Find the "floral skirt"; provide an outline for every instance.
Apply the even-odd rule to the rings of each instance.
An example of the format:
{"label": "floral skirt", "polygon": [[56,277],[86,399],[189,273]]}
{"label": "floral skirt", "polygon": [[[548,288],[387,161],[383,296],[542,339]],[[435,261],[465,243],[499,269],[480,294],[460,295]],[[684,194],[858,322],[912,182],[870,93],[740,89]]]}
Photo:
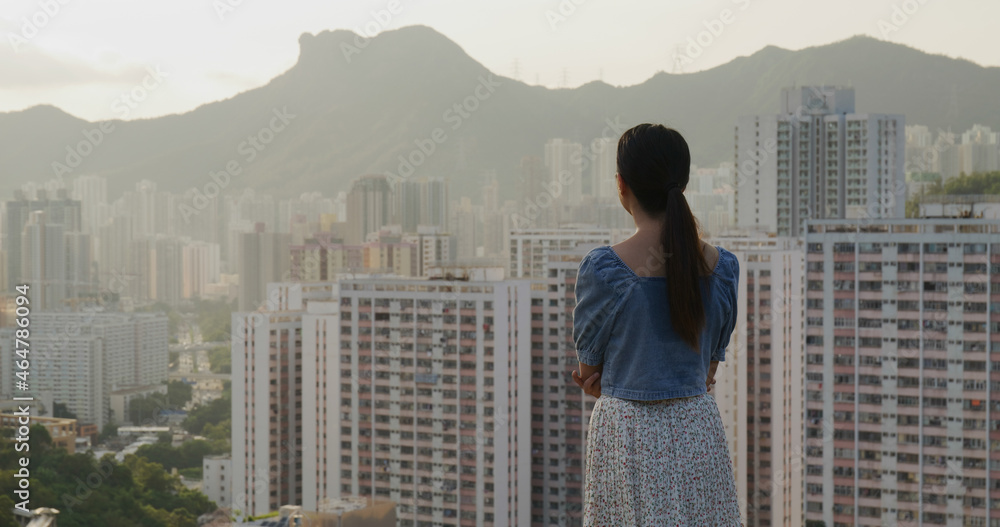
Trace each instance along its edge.
{"label": "floral skirt", "polygon": [[622,399],[603,395],[597,399],[591,419],[587,444],[584,517],[584,527],[611,526],[741,526],[741,520],[734,475],[722,421],[714,398],[706,393],[698,396],[647,402]]}

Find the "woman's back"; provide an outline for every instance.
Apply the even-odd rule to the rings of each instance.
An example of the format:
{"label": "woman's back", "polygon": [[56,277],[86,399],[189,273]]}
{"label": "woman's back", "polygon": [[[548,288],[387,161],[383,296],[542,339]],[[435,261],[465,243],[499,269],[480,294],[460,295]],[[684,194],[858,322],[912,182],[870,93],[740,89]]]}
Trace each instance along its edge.
{"label": "woman's back", "polygon": [[678,131],[646,123],[627,130],[618,141],[616,182],[620,201],[637,226],[633,236],[617,245],[594,248],[582,260],[577,277],[574,334],[580,364],[572,379],[596,399],[588,429],[583,526],[691,525],[740,526],[740,510],[724,426],[714,398],[707,393],[736,322],[739,265],[734,255],[721,248],[711,251],[700,239],[697,222],[682,192],[690,179],[690,149]]}
{"label": "woman's back", "polygon": [[602,365],[601,392],[614,397],[637,400],[657,400],[705,394],[710,361],[722,361],[735,324],[737,309],[736,300],[739,265],[734,255],[720,247],[711,275],[702,278],[700,290],[704,308],[704,324],[699,335],[699,349],[695,350],[679,335],[672,322],[667,281],[664,276],[639,276],[611,246],[601,246],[588,253],[580,265],[576,288],[577,303],[574,313],[574,336],[580,362],[589,365]]}

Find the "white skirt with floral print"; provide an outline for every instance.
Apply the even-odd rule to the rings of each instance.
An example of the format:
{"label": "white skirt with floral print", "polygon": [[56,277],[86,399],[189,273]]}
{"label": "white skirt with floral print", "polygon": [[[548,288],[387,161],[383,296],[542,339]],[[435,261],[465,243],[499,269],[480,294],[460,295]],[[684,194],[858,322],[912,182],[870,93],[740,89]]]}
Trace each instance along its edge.
{"label": "white skirt with floral print", "polygon": [[721,417],[714,398],[707,393],[698,396],[657,401],[634,401],[602,395],[596,402],[591,419],[587,443],[584,518],[584,527],[613,526],[741,526],[741,520],[733,470]]}

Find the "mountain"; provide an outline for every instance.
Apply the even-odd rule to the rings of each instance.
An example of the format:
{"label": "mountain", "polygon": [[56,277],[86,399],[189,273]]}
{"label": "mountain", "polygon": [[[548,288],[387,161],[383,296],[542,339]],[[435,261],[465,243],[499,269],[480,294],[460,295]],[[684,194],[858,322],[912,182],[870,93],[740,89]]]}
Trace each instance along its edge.
{"label": "mountain", "polygon": [[[229,190],[250,187],[285,197],[316,189],[328,195],[347,188],[351,180],[365,173],[397,172],[402,155],[418,161],[413,176],[440,175],[452,178],[452,195],[478,196],[484,170],[496,170],[504,197],[516,196],[517,165],[523,155],[542,155],[542,144],[551,137],[565,137],[587,143],[613,122],[624,128],[646,121],[659,122],[681,129],[691,145],[694,162],[702,166],[732,159],[733,126],[738,115],[777,112],[780,88],[797,84],[841,84],[855,87],[858,112],[904,113],[907,123],[963,131],[976,122],[1000,129],[1000,108],[994,97],[1000,90],[1000,67],[986,67],[863,36],[797,51],[769,47],[709,70],[687,74],[658,73],[641,84],[621,88],[595,81],[574,89],[547,89],[491,73],[454,43],[429,27],[413,26],[383,33],[367,41],[344,30],[301,35],[298,63],[267,84],[185,113],[150,119],[105,122],[110,131],[90,150],[83,131],[99,127],[46,105],[0,115],[0,189],[5,200],[16,186],[28,180],[44,181],[55,177],[53,162],[67,164],[68,148],[87,153],[65,178],[86,173],[107,176],[112,197],[143,179],[154,180],[162,189],[180,192],[211,183],[210,172],[239,169],[228,181]],[[254,146],[248,137],[253,135],[266,142]]]}

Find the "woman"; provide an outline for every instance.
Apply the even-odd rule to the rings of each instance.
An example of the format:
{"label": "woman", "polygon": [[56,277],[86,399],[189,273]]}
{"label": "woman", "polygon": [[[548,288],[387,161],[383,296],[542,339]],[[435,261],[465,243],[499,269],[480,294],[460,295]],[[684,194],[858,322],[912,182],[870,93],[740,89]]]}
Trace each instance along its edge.
{"label": "woman", "polygon": [[586,460],[584,526],[741,526],[734,476],[723,426],[714,398],[708,395],[718,363],[723,360],[737,314],[738,261],[731,252],[701,242],[696,221],[682,192],[689,179],[690,155],[687,143],[678,132],[660,125],[641,124],[625,132],[618,143],[616,180],[622,205],[634,218],[636,233],[618,245],[594,248],[581,262],[577,278],[574,335],[580,366],[572,375],[575,382],[597,399],[590,422]]}

